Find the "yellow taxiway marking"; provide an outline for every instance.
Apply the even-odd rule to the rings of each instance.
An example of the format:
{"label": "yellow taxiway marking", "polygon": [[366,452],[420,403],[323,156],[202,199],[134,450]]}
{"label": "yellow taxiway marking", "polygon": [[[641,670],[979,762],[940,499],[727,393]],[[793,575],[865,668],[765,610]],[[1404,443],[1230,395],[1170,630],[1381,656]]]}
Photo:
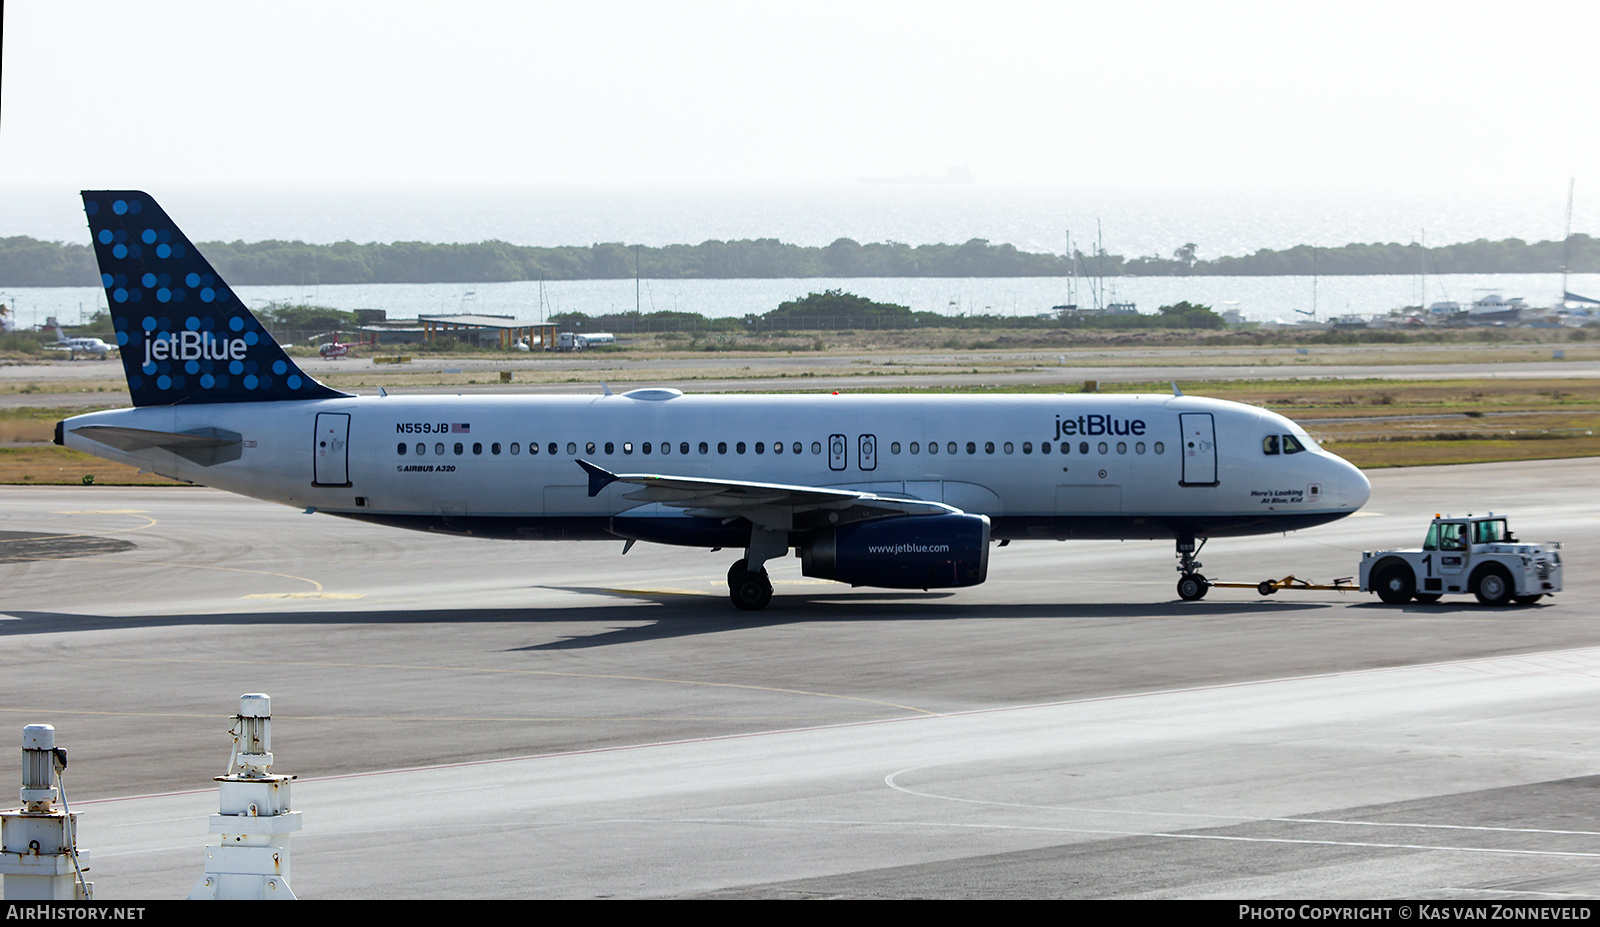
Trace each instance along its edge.
{"label": "yellow taxiway marking", "polygon": [[108,531],[103,533],[110,534],[123,533],[145,529],[155,525],[157,521],[146,514],[144,510],[119,509],[115,510],[68,510],[51,512],[52,514],[65,515],[128,515],[135,516],[145,519],[147,524],[128,529],[124,531]]}
{"label": "yellow taxiway marking", "polygon": [[[157,561],[129,560],[118,560],[118,564],[146,565],[244,573],[283,578],[307,583],[313,586],[318,593],[323,592],[323,585],[314,580],[290,574],[267,571],[183,563],[174,563]],[[81,560],[105,559],[94,557],[88,557]]]}
{"label": "yellow taxiway marking", "polygon": [[[717,595],[721,593],[700,590],[664,587],[654,588],[641,588],[603,587],[599,591],[612,594],[629,595],[665,595],[696,596]],[[800,586],[834,586],[839,584],[831,580],[815,579],[801,579],[797,580],[772,580],[773,587]],[[726,580],[709,580],[709,586],[726,588]]]}
{"label": "yellow taxiway marking", "polygon": [[302,593],[274,593],[248,594],[240,597],[246,599],[357,599],[365,597],[365,593],[300,592]]}

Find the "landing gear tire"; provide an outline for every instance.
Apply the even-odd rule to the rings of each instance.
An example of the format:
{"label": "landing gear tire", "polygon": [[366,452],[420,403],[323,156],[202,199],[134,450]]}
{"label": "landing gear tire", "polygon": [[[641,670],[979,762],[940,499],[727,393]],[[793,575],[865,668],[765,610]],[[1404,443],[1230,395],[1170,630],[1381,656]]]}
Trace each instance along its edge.
{"label": "landing gear tire", "polygon": [[1494,564],[1485,566],[1474,579],[1473,590],[1476,597],[1481,604],[1494,607],[1507,605],[1511,601],[1513,588],[1510,576],[1504,569]]}
{"label": "landing gear tire", "polygon": [[1512,600],[1514,604],[1521,606],[1532,605],[1542,598],[1542,594],[1531,594],[1533,595],[1514,596]]}
{"label": "landing gear tire", "polygon": [[736,608],[743,611],[758,611],[764,609],[770,602],[773,592],[771,583],[765,572],[753,572],[742,570],[730,579],[729,587],[730,597]]}
{"label": "landing gear tire", "polygon": [[1415,593],[1415,579],[1412,570],[1403,564],[1396,563],[1385,567],[1378,573],[1374,586],[1380,599],[1387,604],[1404,604],[1410,601]]}
{"label": "landing gear tire", "polygon": [[1210,583],[1202,575],[1191,573],[1182,576],[1177,584],[1177,592],[1181,599],[1188,601],[1196,601],[1204,598],[1210,587]]}
{"label": "landing gear tire", "polygon": [[741,559],[734,562],[729,568],[727,574],[727,584],[730,589],[733,587],[737,577],[746,571],[745,560]]}

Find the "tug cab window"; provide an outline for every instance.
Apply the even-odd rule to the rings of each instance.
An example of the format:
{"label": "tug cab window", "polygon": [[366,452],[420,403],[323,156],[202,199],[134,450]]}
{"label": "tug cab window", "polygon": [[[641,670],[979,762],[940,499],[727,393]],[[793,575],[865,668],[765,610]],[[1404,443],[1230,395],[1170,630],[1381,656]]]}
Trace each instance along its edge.
{"label": "tug cab window", "polygon": [[1495,519],[1486,521],[1478,522],[1474,525],[1474,544],[1496,543],[1504,541],[1509,542],[1513,540],[1507,528],[1504,520]]}
{"label": "tug cab window", "polygon": [[1437,523],[1431,525],[1423,546],[1423,550],[1460,551],[1466,549],[1467,527],[1466,523]]}

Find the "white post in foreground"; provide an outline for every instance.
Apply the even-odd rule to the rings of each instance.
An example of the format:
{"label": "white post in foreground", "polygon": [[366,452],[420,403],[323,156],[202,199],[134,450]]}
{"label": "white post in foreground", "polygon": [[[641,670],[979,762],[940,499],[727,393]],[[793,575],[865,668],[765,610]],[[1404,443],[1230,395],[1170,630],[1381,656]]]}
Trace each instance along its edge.
{"label": "white post in foreground", "polygon": [[59,773],[66,765],[66,751],[55,747],[52,725],[27,725],[23,730],[24,771],[20,793],[22,808],[0,812],[0,870],[4,883],[4,899],[8,901],[91,901],[93,885],[83,880],[81,866],[89,854],[75,850],[76,814],[54,808]]}
{"label": "white post in foreground", "polygon": [[218,777],[220,813],[210,816],[210,832],[221,835],[220,845],[207,848],[206,871],[187,897],[191,900],[295,900],[290,884],[290,835],[301,827],[300,812],[290,810],[290,777],[269,774],[272,761],[270,733],[270,697],[265,694],[243,694],[231,731],[234,745],[228,776]]}

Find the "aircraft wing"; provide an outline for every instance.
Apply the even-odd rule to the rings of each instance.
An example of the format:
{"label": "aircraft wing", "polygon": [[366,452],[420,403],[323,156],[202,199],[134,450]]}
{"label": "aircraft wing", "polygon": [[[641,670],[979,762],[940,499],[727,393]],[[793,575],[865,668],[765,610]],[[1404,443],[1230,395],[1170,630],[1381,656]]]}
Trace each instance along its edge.
{"label": "aircraft wing", "polygon": [[960,513],[958,509],[944,504],[911,499],[898,499],[855,490],[640,473],[614,474],[580,458],[577,462],[589,476],[589,496],[594,496],[614,481],[642,487],[623,498],[643,504],[656,503],[685,510],[688,515],[725,519],[745,518],[764,530],[791,530],[899,516]]}

